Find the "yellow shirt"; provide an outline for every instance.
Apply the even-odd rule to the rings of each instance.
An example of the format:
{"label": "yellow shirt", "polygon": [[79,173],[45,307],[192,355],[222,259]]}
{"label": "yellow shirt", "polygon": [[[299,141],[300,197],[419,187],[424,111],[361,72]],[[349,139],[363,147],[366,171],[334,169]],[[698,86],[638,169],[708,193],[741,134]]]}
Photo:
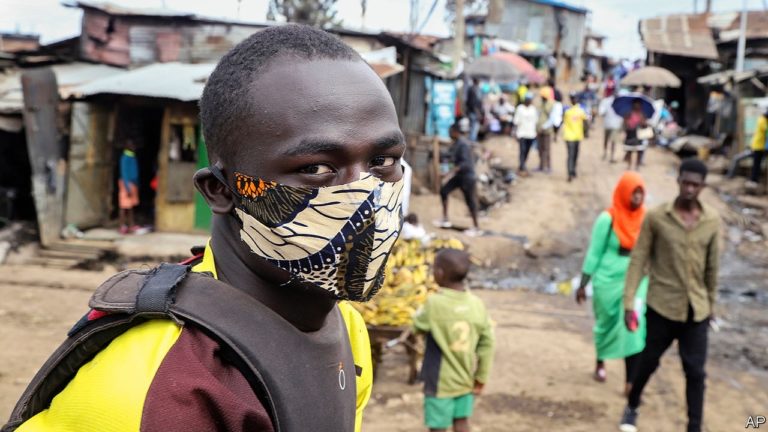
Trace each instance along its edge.
{"label": "yellow shirt", "polygon": [[[372,385],[373,377],[371,347],[367,327],[360,313],[347,302],[343,301],[338,303],[338,307],[345,322],[355,365],[360,368],[361,372],[356,378],[356,387],[357,395],[355,425],[355,431],[360,432],[361,428],[363,411],[369,400],[372,392]],[[208,272],[218,279],[214,257],[209,244],[206,248],[202,261],[193,267],[191,271],[200,272]]]}
{"label": "yellow shirt", "polygon": [[523,84],[518,87],[517,91],[518,101],[519,104],[523,102],[528,92],[528,87]]}
{"label": "yellow shirt", "polygon": [[585,111],[577,104],[566,110],[563,116],[563,137],[565,141],[582,141],[584,138],[584,122],[588,117]]}
{"label": "yellow shirt", "polygon": [[[163,360],[182,332],[182,327],[173,321],[166,319],[156,319],[137,325],[117,337],[92,360],[81,367],[76,375],[52,401],[49,407],[19,426],[17,432],[80,432],[84,431],[129,432],[139,431],[145,399],[153,379]],[[370,398],[372,390],[372,360],[368,332],[362,317],[348,302],[340,302],[338,306],[345,322],[356,368],[361,372],[356,378],[357,398],[356,402],[355,431],[361,432],[362,413]],[[203,260],[191,269],[196,272],[208,272],[217,277],[213,254],[210,247],[206,247]]]}
{"label": "yellow shirt", "polygon": [[768,117],[765,115],[761,115],[758,120],[754,134],[752,139],[751,148],[753,151],[757,151],[766,150],[766,141],[768,138],[767,134],[768,130]]}

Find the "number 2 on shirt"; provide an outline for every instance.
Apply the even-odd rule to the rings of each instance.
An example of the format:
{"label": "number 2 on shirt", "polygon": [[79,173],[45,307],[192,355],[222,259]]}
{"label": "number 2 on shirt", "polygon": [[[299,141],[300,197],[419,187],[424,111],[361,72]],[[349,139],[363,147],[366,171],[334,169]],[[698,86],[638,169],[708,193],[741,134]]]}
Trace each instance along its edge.
{"label": "number 2 on shirt", "polygon": [[457,321],[452,325],[451,332],[452,336],[455,336],[453,341],[450,346],[450,349],[455,352],[468,352],[470,343],[469,342],[469,338],[471,329],[470,324],[466,321]]}

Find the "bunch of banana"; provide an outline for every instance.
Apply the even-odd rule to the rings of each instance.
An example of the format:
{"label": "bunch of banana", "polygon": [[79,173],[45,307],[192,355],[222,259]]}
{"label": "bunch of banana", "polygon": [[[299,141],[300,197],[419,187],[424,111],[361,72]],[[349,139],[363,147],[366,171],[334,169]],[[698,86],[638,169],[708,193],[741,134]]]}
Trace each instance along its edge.
{"label": "bunch of banana", "polygon": [[366,323],[372,325],[401,326],[409,325],[416,310],[424,304],[429,293],[436,291],[438,287],[434,280],[432,270],[435,254],[439,249],[450,248],[464,250],[464,244],[457,239],[448,238],[444,239],[433,239],[427,247],[417,240],[398,240],[393,249],[387,263],[385,282],[376,297],[367,303],[353,303],[362,315]]}
{"label": "bunch of banana", "polygon": [[437,250],[446,248],[453,249],[464,250],[464,244],[459,240],[455,238],[438,238],[432,240],[429,245],[431,250]]}

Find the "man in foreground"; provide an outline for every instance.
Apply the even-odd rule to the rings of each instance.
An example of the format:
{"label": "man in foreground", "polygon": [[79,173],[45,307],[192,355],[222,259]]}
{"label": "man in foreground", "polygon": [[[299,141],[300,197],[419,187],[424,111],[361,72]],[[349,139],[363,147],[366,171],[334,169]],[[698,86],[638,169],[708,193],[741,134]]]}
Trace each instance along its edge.
{"label": "man in foreground", "polygon": [[[254,34],[225,55],[207,81],[200,104],[204,135],[213,166],[197,171],[194,182],[214,213],[211,240],[194,271],[211,275],[186,274],[186,267],[168,264],[144,273],[122,273],[104,284],[90,305],[108,304],[109,308],[96,308],[75,327],[67,345],[101,322],[148,311],[138,322],[103,347],[70,380],[57,383],[57,373],[36,377],[28,390],[34,392],[41,381],[63,389],[43,406],[36,396],[22,399],[5,430],[34,431],[307,431],[350,432],[360,428],[360,415],[370,393],[370,349],[361,317],[338,300],[365,301],[381,287],[388,254],[400,231],[404,140],[389,93],[375,72],[349,47],[330,34],[305,26],[288,25],[270,28]],[[140,284],[139,294],[120,303],[111,300],[135,289]]]}
{"label": "man in foreground", "polygon": [[647,332],[645,348],[642,353],[620,426],[621,432],[634,432],[643,389],[658,366],[661,357],[674,340],[678,341],[679,352],[686,378],[686,397],[688,408],[688,432],[698,432],[702,430],[705,383],[705,365],[707,354],[707,337],[709,320],[714,316],[714,307],[717,293],[719,217],[713,209],[701,203],[698,197],[705,184],[707,169],[703,162],[690,158],[681,164],[678,181],[680,189],[678,197],[672,202],[664,204],[648,212],[632,254],[625,284],[624,301],[626,327],[636,330],[637,318],[634,311],[635,293],[642,279],[645,269],[649,268],[650,280],[647,296]]}

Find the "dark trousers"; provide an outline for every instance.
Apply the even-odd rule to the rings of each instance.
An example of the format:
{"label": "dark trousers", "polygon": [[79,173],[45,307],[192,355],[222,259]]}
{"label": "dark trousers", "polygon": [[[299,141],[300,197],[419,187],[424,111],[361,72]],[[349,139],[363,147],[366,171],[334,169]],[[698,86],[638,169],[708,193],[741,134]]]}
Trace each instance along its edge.
{"label": "dark trousers", "polygon": [[626,383],[632,383],[636,376],[642,353],[638,353],[625,357],[625,373],[626,371],[625,380]]}
{"label": "dark trousers", "polygon": [[550,152],[551,144],[552,134],[548,132],[538,134],[537,143],[539,153],[540,165],[540,170],[545,171],[551,170],[551,150]]}
{"label": "dark trousers", "polygon": [[476,181],[475,177],[466,176],[461,174],[457,174],[445,183],[440,190],[441,199],[444,203],[448,199],[448,195],[455,189],[460,188],[464,196],[467,205],[472,215],[476,215],[477,211]]}
{"label": "dark trousers", "polygon": [[520,158],[519,171],[526,171],[526,162],[531,149],[535,143],[535,139],[519,138],[520,154]]}
{"label": "dark trousers", "polygon": [[646,344],[640,360],[628,399],[628,405],[634,409],[640,406],[642,392],[649,379],[657,368],[661,357],[674,340],[678,341],[679,353],[686,378],[686,397],[688,408],[688,432],[700,432],[702,423],[705,383],[705,366],[707,350],[708,320],[693,322],[693,309],[689,306],[688,318],[686,322],[672,321],[662,316],[648,306],[646,314],[647,329]]}
{"label": "dark trousers", "polygon": [[566,141],[568,158],[567,156],[567,169],[569,178],[572,177],[576,177],[576,169],[579,151],[580,141]]}
{"label": "dark trousers", "polygon": [[762,162],[766,154],[766,150],[752,151],[752,157],[753,161],[752,162],[751,176],[750,180],[757,183],[760,179]]}

